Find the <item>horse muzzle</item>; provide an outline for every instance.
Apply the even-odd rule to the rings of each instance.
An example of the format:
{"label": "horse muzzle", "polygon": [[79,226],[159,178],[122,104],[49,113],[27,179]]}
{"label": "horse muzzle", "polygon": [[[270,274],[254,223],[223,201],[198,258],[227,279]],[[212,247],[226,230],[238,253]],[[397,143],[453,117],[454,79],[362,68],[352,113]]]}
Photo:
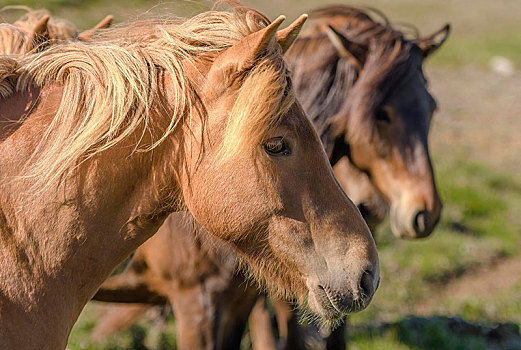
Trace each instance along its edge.
{"label": "horse muzzle", "polygon": [[312,311],[327,322],[334,323],[343,318],[346,314],[355,313],[364,310],[370,303],[379,285],[380,279],[378,266],[370,265],[367,268],[361,269],[358,275],[352,276],[342,283],[336,279],[330,278],[326,280],[318,279],[308,279],[307,283],[309,291],[308,304]]}
{"label": "horse muzzle", "polygon": [[412,239],[424,238],[429,236],[433,231],[439,222],[442,208],[441,202],[434,208],[436,209],[429,210],[425,208],[408,210],[405,210],[399,206],[395,207],[391,206],[391,213],[390,217],[391,221],[391,228],[394,235],[399,238]]}

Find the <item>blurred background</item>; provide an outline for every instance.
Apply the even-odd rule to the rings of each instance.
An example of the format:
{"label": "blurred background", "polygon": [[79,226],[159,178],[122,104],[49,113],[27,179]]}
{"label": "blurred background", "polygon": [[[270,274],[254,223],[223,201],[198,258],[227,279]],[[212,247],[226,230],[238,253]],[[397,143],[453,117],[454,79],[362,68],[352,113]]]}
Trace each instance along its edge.
{"label": "blurred background", "polygon": [[[521,62],[521,0],[402,0],[340,1],[336,4],[371,6],[381,11],[394,23],[408,23],[417,27],[423,35],[430,34],[448,22],[452,24],[452,33],[441,49],[427,61],[424,68],[439,108],[435,114],[430,136],[430,143],[438,184],[444,204],[442,220],[433,235],[421,241],[405,241],[394,238],[388,227],[383,227],[376,234],[382,269],[382,283],[371,306],[365,311],[350,318],[348,349],[521,349],[519,326],[521,322]],[[58,0],[13,2],[1,0],[0,6],[21,4],[35,8],[47,8],[53,15],[71,20],[80,29],[88,29],[107,14],[115,15],[115,23],[135,19],[147,13],[190,15],[205,7],[199,2],[173,2],[165,4],[141,0]],[[92,303],[86,307],[70,338],[68,349],[175,349],[174,318],[168,317],[157,323],[157,314],[149,314],[132,327],[100,343],[91,343],[89,334],[104,306]],[[302,13],[331,3],[315,0],[260,0],[245,2],[274,18],[280,14],[287,15],[288,23]],[[244,341],[244,348],[250,347],[247,336]]]}

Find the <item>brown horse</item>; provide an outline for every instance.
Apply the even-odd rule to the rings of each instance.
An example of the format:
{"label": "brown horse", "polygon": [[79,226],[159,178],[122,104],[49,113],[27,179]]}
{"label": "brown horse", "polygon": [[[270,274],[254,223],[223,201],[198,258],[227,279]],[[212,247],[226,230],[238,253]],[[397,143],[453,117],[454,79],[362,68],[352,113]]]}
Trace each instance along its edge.
{"label": "brown horse", "polygon": [[435,101],[428,90],[422,67],[424,59],[435,51],[447,38],[449,27],[445,26],[440,31],[423,38],[406,39],[403,33],[393,28],[386,18],[383,24],[372,19],[367,12],[355,8],[338,6],[319,9],[312,12],[313,24],[307,35],[296,42],[288,52],[285,57],[293,71],[293,78],[298,97],[320,135],[327,153],[333,166],[340,162],[335,172],[347,193],[356,197],[362,211],[381,220],[386,211],[385,202],[390,204],[391,228],[398,237],[414,238],[429,236],[439,219],[441,204],[434,181],[427,140],[432,114],[436,107]]}
{"label": "brown horse", "polygon": [[23,16],[12,24],[4,23],[0,24],[0,53],[12,55],[15,54],[24,54],[33,50],[37,52],[41,52],[47,47],[59,41],[75,39],[84,40],[88,40],[95,31],[100,29],[109,27],[112,21],[113,17],[108,15],[91,29],[79,33],[74,24],[64,19],[54,17],[45,9],[34,10],[25,6],[6,6],[0,10],[1,13],[10,10],[22,10],[26,12]]}
{"label": "brown horse", "polygon": [[[388,213],[390,204],[393,209],[392,224],[393,232],[400,237],[423,237],[431,233],[438,220],[441,206],[435,185],[427,145],[428,128],[436,104],[428,91],[422,71],[423,60],[438,48],[446,39],[450,27],[446,26],[439,31],[426,37],[408,40],[384,18],[385,24],[378,23],[362,10],[344,7],[331,7],[312,12],[315,22],[305,38],[298,39],[286,55],[295,75],[295,85],[301,101],[314,120],[330,156],[338,181],[358,206],[370,226],[378,225]],[[156,294],[149,290],[147,282],[142,280],[140,295],[129,283],[142,273],[135,268],[141,265],[141,259],[161,259],[161,252],[170,248],[158,245],[155,252],[137,256],[128,273],[110,279],[96,296],[96,300],[150,302]],[[303,347],[302,337],[296,331],[288,338],[288,331],[297,329],[295,316],[286,305],[276,302],[281,334],[288,341],[287,348]],[[264,341],[258,334],[271,333],[271,324],[263,307],[256,307],[251,321],[257,326],[251,325],[252,337]],[[200,332],[205,344],[214,344],[213,348],[228,348],[215,341],[218,337],[234,340],[242,334],[215,334],[210,338],[207,328],[201,328]],[[328,340],[339,348],[345,348],[342,327]],[[214,322],[212,318],[226,311],[213,306],[213,316],[202,316],[206,320],[205,327]],[[176,310],[173,293],[164,294],[172,303],[177,318],[185,318],[183,310]],[[176,262],[188,268],[190,257],[185,256]],[[233,310],[240,320],[248,310]],[[183,343],[184,330],[178,331],[178,340]],[[173,275],[180,284],[186,279],[181,275]],[[117,323],[118,315],[114,313],[110,320]],[[360,159],[367,163],[363,166],[355,161]],[[195,342],[186,348],[199,348]],[[267,344],[257,345],[257,349],[266,348]],[[223,294],[231,298],[231,290]],[[156,281],[162,272],[156,271]],[[267,331],[262,329],[262,324],[266,325]],[[360,151],[368,151],[365,156]],[[406,214],[420,212],[414,215]]]}
{"label": "brown horse", "polygon": [[96,40],[53,45],[39,55],[27,55],[17,62],[7,57],[0,58],[2,98],[0,102],[1,120],[19,121],[18,128],[2,127],[3,140],[0,144],[0,265],[0,336],[6,349],[47,349],[64,348],[71,328],[81,310],[113,269],[158,229],[170,213],[187,209],[196,221],[219,239],[228,242],[250,271],[274,295],[293,297],[311,314],[326,323],[336,322],[346,313],[361,310],[369,304],[380,278],[375,243],[362,217],[337,184],[318,137],[295,98],[280,48],[287,49],[297,34],[292,30],[274,35],[284,16],[271,23],[257,11],[237,8],[232,11],[209,11],[186,20],[140,21],[99,34]]}

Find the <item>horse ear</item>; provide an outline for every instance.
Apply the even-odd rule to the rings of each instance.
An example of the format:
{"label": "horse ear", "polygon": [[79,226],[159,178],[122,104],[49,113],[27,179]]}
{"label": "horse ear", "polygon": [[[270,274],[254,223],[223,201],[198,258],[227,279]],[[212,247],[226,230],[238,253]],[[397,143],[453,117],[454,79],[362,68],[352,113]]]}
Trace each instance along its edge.
{"label": "horse ear", "polygon": [[308,18],[308,14],[303,14],[296,20],[290,25],[286,28],[277,32],[277,41],[281,47],[283,54],[288,50],[293,43],[297,37],[303,25]]}
{"label": "horse ear", "polygon": [[113,16],[112,15],[108,15],[92,28],[93,29],[86,30],[78,34],[78,39],[84,41],[89,40],[93,34],[96,30],[101,29],[107,28],[111,25],[113,20]]}
{"label": "horse ear", "polygon": [[44,15],[38,22],[35,26],[31,35],[30,39],[27,44],[27,52],[35,48],[45,44],[50,39],[48,31],[48,22],[50,18],[50,15]]}
{"label": "horse ear", "polygon": [[416,43],[423,53],[423,56],[426,57],[434,52],[445,42],[449,35],[451,27],[449,23],[442,27],[442,28],[430,35],[423,38],[420,38],[415,41]]}
{"label": "horse ear", "polygon": [[339,56],[347,60],[355,67],[359,70],[362,68],[366,58],[365,56],[367,51],[363,46],[356,43],[348,39],[342,34],[333,28],[332,26],[328,25],[326,33],[330,41],[335,48]]}
{"label": "horse ear", "polygon": [[285,18],[284,16],[280,16],[266,27],[261,30],[251,34],[245,37],[219,55],[212,65],[211,70],[209,75],[214,78],[216,73],[221,77],[227,77],[235,72],[243,71],[252,67],[257,59],[267,52],[270,45],[274,43],[275,34],[278,28]]}

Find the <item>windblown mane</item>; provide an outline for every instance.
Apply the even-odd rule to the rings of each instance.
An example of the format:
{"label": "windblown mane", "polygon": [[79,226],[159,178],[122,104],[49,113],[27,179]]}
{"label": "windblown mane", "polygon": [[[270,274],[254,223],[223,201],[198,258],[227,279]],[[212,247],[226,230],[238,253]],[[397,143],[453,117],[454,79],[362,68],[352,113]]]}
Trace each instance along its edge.
{"label": "windblown mane", "polygon": [[24,32],[17,27],[11,24],[5,23],[0,23],[0,54],[11,55],[23,53],[26,51],[27,43],[28,39]]}
{"label": "windblown mane", "polygon": [[[384,23],[377,22],[364,10],[351,7],[334,6],[316,10],[309,14],[314,24],[301,38],[296,41],[286,56],[293,71],[293,83],[304,108],[312,120],[326,147],[335,140],[329,139],[348,128],[351,138],[366,139],[372,137],[374,130],[374,118],[366,118],[374,115],[375,110],[390,92],[408,79],[415,72],[409,68],[413,58],[412,52],[417,45],[404,37],[403,33],[393,28],[388,20],[378,12]],[[325,33],[328,24],[363,49],[366,56],[360,71],[346,59],[341,58]],[[348,121],[344,115],[349,115]]]}
{"label": "windblown mane", "polygon": [[[119,143],[133,134],[138,133],[134,151],[149,151],[162,143],[185,118],[196,110],[204,120],[206,116],[195,87],[186,75],[185,68],[202,55],[225,50],[246,36],[265,27],[270,22],[257,11],[236,6],[230,10],[212,10],[188,19],[178,18],[155,20],[143,20],[101,31],[89,42],[69,42],[58,44],[39,54],[30,54],[14,64],[9,58],[0,58],[0,77],[8,77],[0,83],[0,90],[4,95],[27,89],[32,84],[41,87],[59,84],[63,86],[63,94],[59,108],[44,134],[24,172],[24,177],[35,177],[40,186],[59,179],[83,161]],[[288,73],[279,49],[275,46],[241,78],[242,84],[235,107],[232,112],[224,144],[224,154],[230,154],[226,148],[236,142],[243,148],[259,142],[268,129],[294,102],[293,94],[288,94]],[[151,111],[157,107],[160,85],[159,78],[164,71],[170,75],[175,87],[174,98],[166,125],[157,130],[158,121],[153,120]],[[152,141],[143,145],[144,134],[152,136]]]}

